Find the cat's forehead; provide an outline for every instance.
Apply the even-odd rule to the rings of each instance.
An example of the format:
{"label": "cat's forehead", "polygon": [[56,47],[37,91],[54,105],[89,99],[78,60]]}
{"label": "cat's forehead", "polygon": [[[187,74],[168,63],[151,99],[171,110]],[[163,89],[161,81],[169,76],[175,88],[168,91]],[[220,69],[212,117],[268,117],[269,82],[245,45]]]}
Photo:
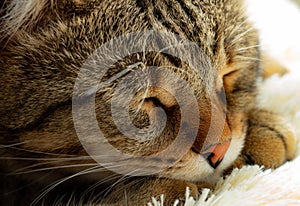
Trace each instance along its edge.
{"label": "cat's forehead", "polygon": [[[128,1],[112,2],[104,1],[90,14],[78,17],[70,23],[73,33],[76,33],[76,38],[88,38],[88,44],[91,45],[90,52],[104,44],[118,38],[135,33],[139,37],[143,37],[140,47],[145,47],[144,42],[152,41],[157,46],[156,50],[166,54],[165,48],[174,46],[174,42],[164,42],[165,39],[155,39],[152,35],[147,36],[139,35],[138,33],[152,30],[166,32],[176,35],[181,39],[189,41],[197,45],[201,51],[201,55],[194,55],[200,64],[195,70],[200,73],[199,78],[195,74],[187,75],[194,80],[197,80],[198,84],[216,86],[218,83],[218,74],[226,65],[229,57],[228,53],[234,53],[236,48],[236,43],[240,43],[236,37],[249,29],[250,25],[248,24],[243,12],[240,11],[240,4],[232,5],[232,2],[226,1],[219,1],[214,3],[203,1],[179,1],[176,3],[168,1]],[[148,63],[159,63],[155,66],[174,66],[173,61],[165,57],[146,55]],[[140,61],[146,64],[142,51],[139,58],[133,59],[135,62],[130,61],[120,67],[116,67],[108,73],[110,77],[132,65]],[[122,48],[128,49],[140,46],[134,41],[129,41],[125,38],[128,44]],[[117,46],[124,45],[124,40],[116,44]],[[74,38],[74,35],[67,34],[68,38]],[[181,72],[175,71],[184,76]],[[188,67],[183,68],[187,71]],[[129,51],[128,56],[132,54]],[[202,82],[198,80],[202,78]],[[116,55],[119,55],[117,50]],[[187,64],[191,62],[187,61]]]}
{"label": "cat's forehead", "polygon": [[[112,38],[129,33],[152,29],[160,31],[164,31],[171,32],[198,44],[206,50],[207,54],[213,56],[216,49],[221,46],[217,44],[221,42],[228,43],[235,39],[233,37],[248,29],[249,25],[244,13],[240,8],[241,5],[239,0],[233,5],[231,1],[217,1],[214,3],[210,1],[189,1],[188,0],[175,2],[165,1],[110,1],[103,1],[91,14],[80,16],[79,20],[73,21],[72,25],[82,24],[83,26],[78,30],[90,30],[95,40],[103,43],[108,41]],[[82,32],[82,35],[88,35],[88,32]]]}

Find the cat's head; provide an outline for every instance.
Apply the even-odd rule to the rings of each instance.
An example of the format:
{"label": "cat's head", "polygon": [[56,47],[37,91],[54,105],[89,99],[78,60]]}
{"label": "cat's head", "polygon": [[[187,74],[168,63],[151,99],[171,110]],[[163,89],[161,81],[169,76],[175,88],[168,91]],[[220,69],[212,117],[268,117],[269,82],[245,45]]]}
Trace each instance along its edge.
{"label": "cat's head", "polygon": [[[1,23],[6,34],[1,40],[4,46],[1,52],[1,98],[0,122],[3,135],[2,142],[21,143],[18,147],[27,151],[27,155],[51,156],[51,153],[67,158],[67,154],[85,157],[79,160],[82,165],[89,167],[88,163],[97,163],[87,155],[94,155],[94,159],[108,169],[128,175],[141,170],[165,177],[193,181],[204,180],[228,167],[238,155],[242,147],[247,126],[247,112],[254,105],[256,90],[256,79],[259,68],[259,55],[257,34],[242,11],[240,2],[228,0],[214,2],[208,1],[68,1],[31,1],[20,5],[13,1],[7,1],[4,6],[7,16]],[[74,163],[66,160],[49,163],[60,166]],[[62,170],[68,172],[79,171],[75,168]]]}

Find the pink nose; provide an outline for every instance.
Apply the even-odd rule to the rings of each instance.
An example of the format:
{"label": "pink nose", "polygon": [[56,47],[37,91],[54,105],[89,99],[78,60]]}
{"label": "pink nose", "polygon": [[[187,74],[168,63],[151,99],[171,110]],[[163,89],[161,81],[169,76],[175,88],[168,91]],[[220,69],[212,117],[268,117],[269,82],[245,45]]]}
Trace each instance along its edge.
{"label": "pink nose", "polygon": [[214,169],[218,167],[218,166],[222,161],[230,145],[231,141],[227,141],[227,142],[221,144],[217,144],[212,146],[206,150],[202,152],[201,153],[202,156],[206,158],[209,163]]}

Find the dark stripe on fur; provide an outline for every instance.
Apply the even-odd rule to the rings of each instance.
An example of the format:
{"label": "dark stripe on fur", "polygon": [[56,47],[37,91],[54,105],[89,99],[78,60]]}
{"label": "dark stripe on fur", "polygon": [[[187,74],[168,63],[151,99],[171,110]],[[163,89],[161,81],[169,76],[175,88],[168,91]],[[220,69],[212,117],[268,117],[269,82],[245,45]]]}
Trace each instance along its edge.
{"label": "dark stripe on fur", "polygon": [[284,137],[280,132],[273,128],[266,125],[256,125],[254,126],[261,127],[262,127],[267,129],[277,134],[276,135],[276,136],[281,139],[284,146],[285,150],[287,150],[287,145]]}
{"label": "dark stripe on fur", "polygon": [[44,110],[44,111],[39,118],[38,118],[29,124],[24,127],[19,128],[15,129],[6,128],[4,127],[8,132],[14,132],[21,133],[19,132],[29,131],[34,129],[39,128],[39,127],[47,118],[48,117],[58,110],[63,108],[63,107],[72,105],[72,101],[71,99],[66,101],[55,105],[51,106]]}

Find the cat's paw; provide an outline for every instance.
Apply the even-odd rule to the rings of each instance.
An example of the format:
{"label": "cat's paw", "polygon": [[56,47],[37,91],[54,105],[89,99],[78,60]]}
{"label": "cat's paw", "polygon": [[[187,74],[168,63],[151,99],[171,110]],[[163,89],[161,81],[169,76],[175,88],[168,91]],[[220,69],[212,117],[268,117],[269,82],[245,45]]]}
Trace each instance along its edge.
{"label": "cat's paw", "polygon": [[254,110],[250,112],[249,119],[249,126],[246,138],[244,147],[241,155],[234,164],[239,167],[240,165],[247,164],[256,164],[265,166],[267,168],[275,168],[281,165],[285,162],[294,158],[296,154],[296,140],[293,132],[281,116],[265,110]]}

